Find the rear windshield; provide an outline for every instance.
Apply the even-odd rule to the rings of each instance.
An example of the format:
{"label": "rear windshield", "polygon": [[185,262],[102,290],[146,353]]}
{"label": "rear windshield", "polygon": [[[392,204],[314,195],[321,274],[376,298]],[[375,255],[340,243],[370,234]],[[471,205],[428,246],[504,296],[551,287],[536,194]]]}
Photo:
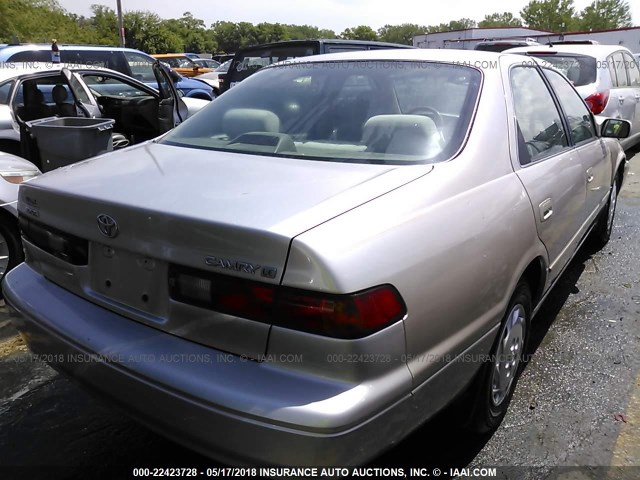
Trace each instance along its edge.
{"label": "rear windshield", "polygon": [[507,43],[502,42],[500,43],[496,43],[480,44],[476,45],[475,50],[493,52],[502,52],[508,49],[521,46],[526,46],[526,43],[517,43],[519,42]]}
{"label": "rear windshield", "polygon": [[595,82],[597,73],[596,66],[596,58],[585,55],[570,55],[548,54],[537,54],[536,52],[535,57],[543,59],[551,64],[562,73],[576,86],[581,86],[590,84]]}
{"label": "rear windshield", "polygon": [[427,62],[377,62],[343,61],[283,65],[266,69],[221,96],[196,115],[179,126],[162,139],[161,143],[196,148],[308,159],[387,164],[435,162],[446,160],[457,152],[467,133],[481,84],[481,72],[468,66]]}
{"label": "rear windshield", "polygon": [[229,82],[238,82],[243,80],[265,66],[282,61],[289,60],[300,57],[314,55],[315,51],[313,45],[302,45],[286,46],[284,45],[266,49],[247,50],[242,53],[237,54],[233,60],[233,64],[229,69]]}

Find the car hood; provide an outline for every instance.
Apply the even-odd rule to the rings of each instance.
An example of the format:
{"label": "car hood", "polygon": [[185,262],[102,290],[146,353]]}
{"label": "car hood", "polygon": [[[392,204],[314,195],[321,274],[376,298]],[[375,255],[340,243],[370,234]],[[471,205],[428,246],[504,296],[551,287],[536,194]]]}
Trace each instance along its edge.
{"label": "car hood", "polygon": [[194,78],[192,78],[181,76],[180,80],[175,84],[177,88],[184,90],[199,89],[208,89],[212,88],[205,82]]}
{"label": "car hood", "polygon": [[195,78],[202,81],[209,80],[218,80],[219,75],[222,73],[227,73],[225,72],[220,72],[215,71],[203,74],[196,77]]}
{"label": "car hood", "polygon": [[[72,234],[95,241],[104,241],[96,225],[97,214],[107,213],[118,221],[122,234],[113,240],[113,245],[183,264],[201,267],[206,256],[211,255],[257,263],[283,271],[291,239],[297,235],[430,172],[432,165],[394,166],[314,161],[185,148],[149,142],[119,152],[115,152],[55,170],[32,181],[20,192],[20,212],[33,214],[33,206],[37,207],[38,220]],[[252,272],[234,271],[229,273],[243,277]]]}

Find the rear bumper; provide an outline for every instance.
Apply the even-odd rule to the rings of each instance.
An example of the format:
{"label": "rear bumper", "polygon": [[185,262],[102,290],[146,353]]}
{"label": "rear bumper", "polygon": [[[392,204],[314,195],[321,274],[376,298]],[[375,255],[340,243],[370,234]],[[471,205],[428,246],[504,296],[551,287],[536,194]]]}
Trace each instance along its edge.
{"label": "rear bumper", "polygon": [[[423,394],[420,409],[416,408],[415,395],[397,387],[392,379],[386,377],[366,383],[354,384],[305,375],[264,363],[249,361],[171,335],[127,319],[87,301],[53,284],[23,263],[7,275],[3,284],[6,301],[22,315],[15,322],[32,351],[47,356],[52,366],[78,380],[88,388],[124,407],[130,414],[156,431],[207,455],[231,464],[336,465],[361,464],[401,439],[440,407],[440,402],[425,405]],[[395,391],[396,397],[374,413],[354,421],[358,413],[371,411],[371,404]],[[447,400],[443,382],[435,382],[435,396]],[[419,388],[422,394],[429,390],[428,382]]]}

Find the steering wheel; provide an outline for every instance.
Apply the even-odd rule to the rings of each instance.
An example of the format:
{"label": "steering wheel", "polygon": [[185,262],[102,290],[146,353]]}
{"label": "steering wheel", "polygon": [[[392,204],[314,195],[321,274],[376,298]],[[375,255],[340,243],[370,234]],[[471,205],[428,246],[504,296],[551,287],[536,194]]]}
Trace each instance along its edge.
{"label": "steering wheel", "polygon": [[421,107],[416,107],[406,112],[408,114],[424,115],[430,118],[434,121],[435,126],[441,131],[444,123],[441,114],[434,108],[426,106],[419,106]]}

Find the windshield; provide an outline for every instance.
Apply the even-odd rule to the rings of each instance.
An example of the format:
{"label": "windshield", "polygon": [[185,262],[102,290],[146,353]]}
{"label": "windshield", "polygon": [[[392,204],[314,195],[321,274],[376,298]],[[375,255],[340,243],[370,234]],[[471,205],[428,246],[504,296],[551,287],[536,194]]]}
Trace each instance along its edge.
{"label": "windshield", "polygon": [[309,56],[314,54],[314,45],[283,45],[270,48],[260,48],[253,50],[246,50],[242,53],[238,53],[233,60],[234,64],[230,72],[230,82],[238,82],[243,80],[253,74],[260,69],[271,64],[300,57]]}
{"label": "windshield", "polygon": [[230,59],[223,63],[214,70],[217,72],[227,72],[233,60],[231,59]]}
{"label": "windshield", "polygon": [[466,66],[426,62],[343,61],[283,65],[265,69],[218,98],[198,114],[183,123],[162,139],[161,143],[196,148],[308,159],[377,163],[414,163],[443,161],[455,154],[465,138],[474,109],[481,81],[481,72]]}
{"label": "windshield", "polygon": [[578,55],[570,54],[566,55],[552,54],[540,54],[536,53],[534,56],[542,59],[548,62],[563,74],[576,86],[581,86],[590,84],[595,82],[597,73],[596,64],[596,58],[585,55]]}

